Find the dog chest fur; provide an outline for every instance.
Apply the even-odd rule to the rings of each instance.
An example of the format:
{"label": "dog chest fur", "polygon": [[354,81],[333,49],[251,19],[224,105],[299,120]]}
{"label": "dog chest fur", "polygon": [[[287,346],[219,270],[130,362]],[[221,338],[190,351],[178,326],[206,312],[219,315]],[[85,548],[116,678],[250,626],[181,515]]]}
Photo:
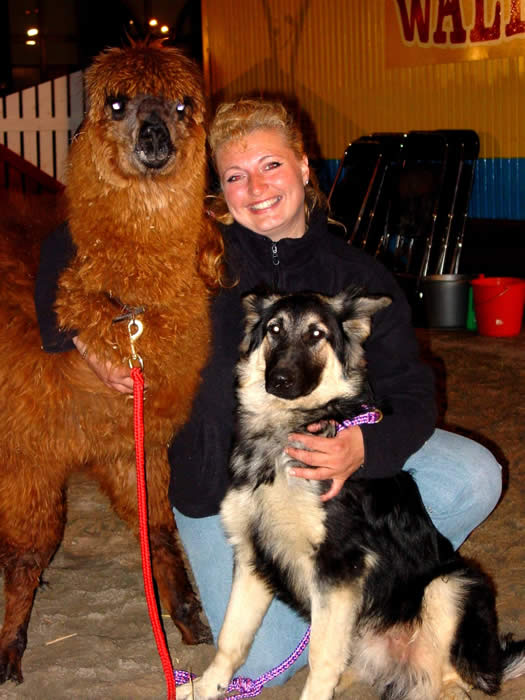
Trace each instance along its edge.
{"label": "dog chest fur", "polygon": [[248,558],[252,565],[262,557],[273,573],[278,575],[293,596],[306,608],[316,579],[315,570],[315,560],[318,549],[325,537],[325,514],[318,497],[316,488],[304,481],[288,475],[287,468],[280,466],[272,483],[262,484],[256,488],[247,485],[230,491],[224,500],[221,509],[221,514],[225,528],[232,544],[242,558]]}

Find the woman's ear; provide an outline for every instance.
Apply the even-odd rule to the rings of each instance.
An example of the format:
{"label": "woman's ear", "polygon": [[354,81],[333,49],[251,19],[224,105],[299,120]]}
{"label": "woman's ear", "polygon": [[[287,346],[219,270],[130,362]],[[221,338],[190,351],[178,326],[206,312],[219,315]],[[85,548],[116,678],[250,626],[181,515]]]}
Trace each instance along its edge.
{"label": "woman's ear", "polygon": [[302,158],[300,164],[302,175],[304,185],[308,184],[309,180],[309,165],[308,158],[305,153]]}

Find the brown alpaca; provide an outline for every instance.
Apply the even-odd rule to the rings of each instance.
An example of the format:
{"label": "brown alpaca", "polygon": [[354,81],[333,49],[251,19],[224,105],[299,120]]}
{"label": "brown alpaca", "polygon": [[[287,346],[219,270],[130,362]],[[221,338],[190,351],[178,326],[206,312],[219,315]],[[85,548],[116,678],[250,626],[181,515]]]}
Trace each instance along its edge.
{"label": "brown alpaca", "polygon": [[[134,345],[143,362],[147,391],[144,409],[150,533],[153,569],[161,601],[188,643],[209,641],[209,632],[199,619],[200,608],[183,564],[167,494],[169,473],[166,447],[172,433],[186,421],[209,348],[208,290],[197,270],[200,250],[214,244],[217,235],[204,216],[205,160],[204,106],[199,73],[193,63],[173,48],[136,46],[125,49],[111,49],[98,57],[86,75],[89,110],[71,149],[66,199],[68,224],[78,253],[60,279],[57,308],[60,326],[79,331],[79,337],[98,358],[127,363],[131,353],[128,320],[112,322],[133,307],[145,329]],[[66,481],[73,469],[87,469],[98,481],[117,512],[137,532],[137,513],[132,399],[104,386],[76,351],[53,355],[42,352],[33,305],[34,259],[23,236],[3,235],[0,256],[1,305],[0,366],[4,404],[0,425],[0,564],[4,570],[5,618],[0,637],[0,681],[22,681],[21,663],[34,596],[41,576],[62,539],[66,517]]]}

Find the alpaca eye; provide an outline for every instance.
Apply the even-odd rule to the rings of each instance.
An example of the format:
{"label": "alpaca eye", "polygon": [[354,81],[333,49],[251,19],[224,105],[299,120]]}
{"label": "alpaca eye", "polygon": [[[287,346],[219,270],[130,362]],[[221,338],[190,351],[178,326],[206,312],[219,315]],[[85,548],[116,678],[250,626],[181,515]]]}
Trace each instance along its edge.
{"label": "alpaca eye", "polygon": [[109,96],[106,101],[106,105],[110,107],[111,111],[111,115],[114,120],[119,120],[124,117],[127,103],[127,99],[123,97],[119,96]]}
{"label": "alpaca eye", "polygon": [[177,102],[175,107],[177,115],[181,120],[185,116],[191,116],[192,112],[192,101],[190,97],[185,96],[182,101]]}

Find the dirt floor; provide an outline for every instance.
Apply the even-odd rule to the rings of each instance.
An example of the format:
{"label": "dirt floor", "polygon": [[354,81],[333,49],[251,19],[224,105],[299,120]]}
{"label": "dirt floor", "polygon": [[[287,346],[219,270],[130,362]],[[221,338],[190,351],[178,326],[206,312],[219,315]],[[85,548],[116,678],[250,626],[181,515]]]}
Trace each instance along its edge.
{"label": "dirt floor", "polygon": [[[138,544],[111,510],[106,500],[84,476],[76,476],[71,483],[69,494],[69,518],[64,540],[45,576],[47,585],[38,592],[29,630],[29,640],[23,666],[26,681],[18,686],[8,683],[0,689],[0,698],[13,699],[53,700],[77,698],[132,699],[166,698],[164,678],[150,625],[144,596]],[[502,629],[525,637],[525,547],[523,535],[525,528],[525,375],[524,365],[525,335],[511,339],[489,339],[465,332],[421,331],[420,337],[424,354],[435,368],[440,390],[443,424],[481,440],[494,449],[505,468],[505,493],[495,512],[468,540],[462,551],[480,561],[493,578],[499,592],[498,605]],[[182,645],[177,631],[167,619],[166,630],[174,667],[202,672],[214,650],[207,646],[191,648]],[[279,700],[296,700],[299,696],[306,672],[302,671],[284,687],[262,691],[261,698]],[[525,677],[508,683],[500,696],[506,700],[523,700],[525,693]],[[337,697],[371,700],[377,696],[363,686],[354,686]],[[486,696],[475,691],[471,696],[477,700]]]}

